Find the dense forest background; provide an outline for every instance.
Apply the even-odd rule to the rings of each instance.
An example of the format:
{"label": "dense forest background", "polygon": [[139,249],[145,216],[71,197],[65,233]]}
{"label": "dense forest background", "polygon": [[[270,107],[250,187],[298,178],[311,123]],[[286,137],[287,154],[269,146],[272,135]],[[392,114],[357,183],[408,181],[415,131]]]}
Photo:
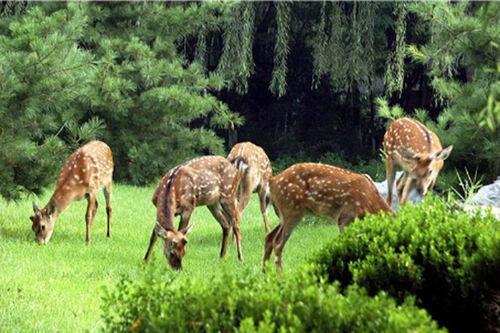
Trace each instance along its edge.
{"label": "dense forest background", "polygon": [[72,150],[89,140],[97,138],[106,141],[113,150],[116,168],[115,180],[141,185],[152,183],[174,165],[200,154],[225,154],[236,141],[248,140],[262,146],[274,162],[276,171],[296,161],[323,161],[369,173],[376,178],[383,177],[381,142],[388,119],[408,115],[419,118],[438,134],[444,146],[454,144],[454,149],[438,185],[442,188],[457,185],[457,173],[477,173],[486,183],[500,175],[500,5],[496,3],[458,2],[403,3],[395,2],[323,2],[91,3],[38,3],[2,1],[0,5],[0,196],[14,200],[24,193],[38,193],[54,180],[61,163]]}

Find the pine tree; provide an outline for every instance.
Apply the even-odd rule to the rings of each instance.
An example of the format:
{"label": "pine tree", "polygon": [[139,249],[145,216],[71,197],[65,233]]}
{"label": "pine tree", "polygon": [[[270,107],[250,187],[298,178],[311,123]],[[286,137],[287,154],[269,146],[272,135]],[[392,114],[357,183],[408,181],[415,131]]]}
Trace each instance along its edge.
{"label": "pine tree", "polygon": [[9,199],[18,199],[23,192],[32,192],[39,193],[44,186],[52,182],[62,160],[68,151],[60,136],[64,123],[81,119],[82,91],[89,83],[85,74],[92,69],[92,56],[77,47],[77,40],[81,38],[86,22],[86,16],[78,6],[68,5],[67,9],[56,11],[48,16],[43,8],[37,6],[31,7],[27,13],[18,15],[6,15],[1,18],[0,33],[0,195]]}
{"label": "pine tree", "polygon": [[414,45],[409,48],[411,54],[414,59],[428,66],[428,74],[431,78],[436,97],[444,107],[436,122],[429,124],[439,133],[445,145],[454,144],[454,151],[449,160],[456,166],[464,166],[472,170],[477,169],[486,175],[486,181],[490,181],[500,175],[500,34],[500,5],[496,3],[475,3],[461,2],[456,4],[442,3],[423,3],[414,5],[409,8],[424,21],[430,32],[429,42],[424,45]]}

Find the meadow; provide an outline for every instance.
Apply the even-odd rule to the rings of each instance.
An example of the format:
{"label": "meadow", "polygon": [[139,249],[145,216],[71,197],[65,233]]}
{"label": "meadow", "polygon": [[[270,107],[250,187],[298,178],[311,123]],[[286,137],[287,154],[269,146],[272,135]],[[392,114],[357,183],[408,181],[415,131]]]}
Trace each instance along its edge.
{"label": "meadow", "polygon": [[[156,211],[150,200],[155,187],[138,187],[115,184],[113,191],[113,204],[112,237],[107,239],[105,233],[106,218],[104,198],[101,192],[98,197],[100,205],[93,225],[91,246],[85,246],[85,226],[84,217],[87,201],[73,202],[58,218],[53,236],[48,245],[40,246],[35,242],[29,217],[32,213],[32,199],[42,208],[50,197],[52,191],[48,190],[40,197],[29,197],[17,202],[0,201],[0,332],[93,332],[102,330],[102,297],[106,288],[112,287],[124,276],[139,280],[149,268],[166,272],[170,269],[163,255],[161,242],[157,242],[152,260],[146,267],[142,261],[155,220]],[[256,194],[243,214],[241,226],[245,261],[242,265],[237,259],[235,245],[230,243],[226,258],[221,261],[219,257],[221,228],[205,207],[196,208],[191,221],[195,226],[188,238],[187,253],[183,261],[184,269],[180,274],[181,280],[229,269],[240,270],[246,268],[260,272],[265,232]],[[333,224],[318,222],[314,219],[305,219],[294,232],[284,252],[284,274],[290,273],[304,262],[327,241],[338,235],[337,229]],[[279,222],[275,213],[271,209],[269,213],[271,228]]]}

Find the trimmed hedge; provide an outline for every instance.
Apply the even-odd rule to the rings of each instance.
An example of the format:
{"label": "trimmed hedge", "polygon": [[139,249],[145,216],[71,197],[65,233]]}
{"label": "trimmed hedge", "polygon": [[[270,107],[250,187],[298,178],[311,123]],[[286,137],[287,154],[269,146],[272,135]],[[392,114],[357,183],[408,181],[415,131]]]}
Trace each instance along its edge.
{"label": "trimmed hedge", "polygon": [[492,331],[500,327],[500,222],[490,214],[477,214],[473,217],[458,209],[454,205],[436,197],[430,197],[420,205],[404,207],[398,211],[398,218],[376,215],[369,216],[349,226],[342,235],[331,242],[318,253],[314,260],[320,267],[319,274],[331,281],[339,280],[342,288],[354,284],[365,288],[371,296],[384,290],[401,302],[408,295],[416,297],[417,305],[424,307],[440,324],[455,332]]}
{"label": "trimmed hedge", "polygon": [[257,332],[261,333],[282,332],[426,332],[443,332],[424,310],[417,308],[408,301],[398,306],[395,301],[383,293],[370,297],[357,287],[349,287],[345,294],[339,293],[337,286],[318,281],[316,277],[306,271],[285,279],[248,271],[244,272],[227,272],[211,277],[192,277],[170,272],[166,274],[150,273],[143,280],[135,281],[124,279],[113,290],[108,290],[104,299],[103,316],[105,323],[105,331],[172,332]]}

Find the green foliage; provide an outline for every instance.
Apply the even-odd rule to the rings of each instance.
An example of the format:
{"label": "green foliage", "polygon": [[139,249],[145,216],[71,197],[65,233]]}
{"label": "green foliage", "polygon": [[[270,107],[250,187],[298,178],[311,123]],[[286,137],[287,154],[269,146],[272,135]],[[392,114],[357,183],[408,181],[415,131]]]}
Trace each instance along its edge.
{"label": "green foliage", "polygon": [[289,51],[289,41],[290,37],[289,35],[291,15],[291,4],[284,2],[275,2],[277,13],[276,12],[277,34],[274,52],[274,66],[272,74],[272,78],[270,84],[270,91],[274,93],[276,96],[281,97],[285,94],[286,89],[287,62]]}
{"label": "green foliage", "polygon": [[242,2],[233,4],[224,27],[224,45],[218,67],[218,72],[224,75],[229,82],[229,86],[241,94],[248,91],[248,80],[253,71],[254,66],[253,55],[253,46],[255,30],[255,22],[256,8],[257,4],[250,2]]}
{"label": "green foliage", "polygon": [[107,330],[125,332],[131,329],[141,332],[159,331],[192,332],[315,332],[408,332],[412,331],[427,332],[441,331],[425,312],[416,308],[408,302],[399,306],[383,293],[371,298],[357,288],[352,288],[344,295],[340,294],[336,287],[323,282],[317,282],[315,277],[304,271],[285,279],[248,270],[239,272],[227,270],[218,275],[206,275],[200,278],[180,279],[180,275],[174,272],[160,274],[151,270],[143,280],[122,279],[113,289],[108,290],[104,299],[103,314]]}
{"label": "green foliage", "polygon": [[331,85],[335,91],[347,91],[357,84],[369,85],[371,77],[375,70],[375,47],[380,45],[375,45],[375,34],[380,32],[380,25],[376,26],[376,18],[381,7],[375,3],[367,3],[359,4],[355,2],[351,4],[339,2],[323,2],[319,16],[319,21],[313,26],[314,34],[310,41],[313,59],[313,85],[318,86],[321,76],[328,76]]}
{"label": "green foliage", "polygon": [[405,116],[404,110],[399,106],[395,105],[391,107],[386,99],[379,97],[378,96],[375,100],[376,107],[377,111],[377,116],[384,119],[387,119],[387,123],[390,123],[392,121]]}
{"label": "green foliage", "polygon": [[[46,13],[42,7],[32,6],[25,16],[8,16],[1,19],[5,24],[0,25],[0,181],[0,195],[9,199],[18,199],[22,193],[29,192],[39,193],[41,189],[53,180],[56,172],[68,151],[60,138],[56,136],[61,124],[82,119],[81,108],[85,98],[82,93],[88,87],[89,81],[87,74],[94,70],[91,55],[77,47],[77,41],[82,38],[87,21],[84,10],[77,4],[68,4],[67,10],[57,10],[50,14]],[[94,138],[90,135],[84,139]]]}
{"label": "green foliage", "polygon": [[177,51],[179,43],[191,36],[197,36],[201,27],[206,30],[216,29],[222,22],[213,18],[224,10],[224,4],[197,4],[168,6],[162,3],[149,4],[125,3],[112,5],[95,3],[89,6],[89,14],[93,19],[94,28],[87,31],[86,37],[98,59],[98,67],[93,80],[97,83],[92,86],[92,112],[105,120],[108,129],[106,138],[113,149],[115,158],[119,161],[116,172],[117,178],[129,181],[135,184],[147,184],[160,176],[169,168],[200,153],[223,154],[223,140],[215,135],[214,128],[225,128],[231,121],[237,125],[241,124],[241,119],[230,111],[226,105],[215,98],[211,92],[224,87],[218,75],[204,75],[204,69],[197,63],[189,63],[184,56]]}
{"label": "green foliage", "polygon": [[16,199],[23,192],[38,192],[54,179],[63,160],[74,149],[92,139],[103,139],[112,147],[115,161],[115,179],[140,184],[147,184],[160,176],[170,167],[201,153],[223,153],[223,140],[215,135],[215,129],[226,128],[231,124],[242,125],[242,119],[214,96],[213,92],[224,87],[224,80],[216,74],[205,75],[204,70],[197,62],[191,63],[178,51],[180,43],[198,34],[201,26],[207,31],[217,30],[223,21],[220,17],[227,5],[219,3],[190,4],[186,6],[160,3],[45,3],[31,6],[23,15],[8,15],[0,19],[0,136],[2,140],[0,164],[0,195]]}
{"label": "green foliage", "polygon": [[458,181],[458,188],[452,188],[452,190],[457,196],[462,203],[468,204],[474,195],[482,186],[482,178],[477,176],[477,170],[472,177],[469,172],[466,168],[464,176],[460,176],[460,174],[455,170]]}
{"label": "green foliage", "polygon": [[431,83],[438,98],[445,107],[435,123],[427,122],[443,141],[444,145],[453,144],[454,149],[449,161],[456,166],[466,165],[469,169],[478,169],[485,174],[488,181],[496,178],[500,172],[500,63],[498,58],[500,41],[500,12],[498,3],[473,3],[461,2],[456,4],[438,3],[424,3],[414,4],[409,7],[426,25],[432,37],[426,44],[420,46],[414,45],[408,49],[413,59],[426,65],[429,69],[428,74],[432,79]]}
{"label": "green foliage", "polygon": [[396,40],[394,49],[389,55],[387,62],[386,73],[385,77],[386,81],[386,95],[389,96],[393,93],[396,92],[400,94],[403,89],[405,68],[404,61],[406,54],[406,45],[407,13],[406,4],[403,2],[398,2],[394,8],[394,14],[396,17],[395,26]]}
{"label": "green foliage", "polygon": [[[476,331],[481,328],[487,330],[487,325],[495,325],[495,303],[498,307],[500,263],[500,222],[490,215],[478,212],[471,217],[453,202],[448,203],[436,197],[429,197],[419,206],[405,206],[399,209],[397,218],[387,216],[371,215],[347,228],[339,239],[332,242],[317,254],[315,261],[321,265],[320,272],[331,281],[338,280],[344,288],[354,283],[365,288],[373,295],[383,290],[401,301],[407,296],[415,296],[418,305],[423,306],[442,325],[454,331]],[[494,321],[487,323],[488,318]]]}

